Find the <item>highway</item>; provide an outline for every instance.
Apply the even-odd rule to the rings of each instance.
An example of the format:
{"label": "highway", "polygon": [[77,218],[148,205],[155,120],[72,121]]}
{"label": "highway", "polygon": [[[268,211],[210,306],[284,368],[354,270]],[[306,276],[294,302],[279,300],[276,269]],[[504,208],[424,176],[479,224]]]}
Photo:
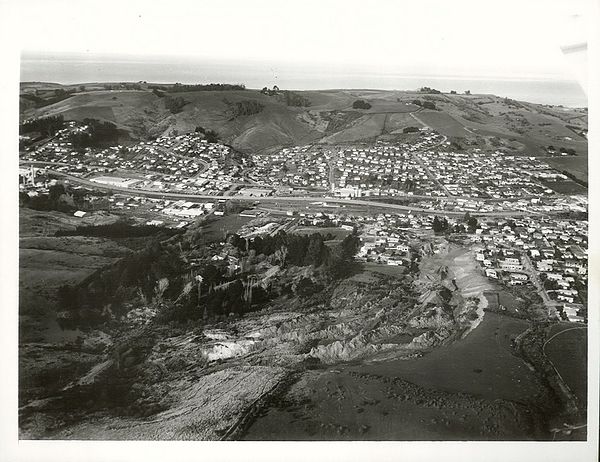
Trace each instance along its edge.
{"label": "highway", "polygon": [[[194,201],[219,200],[219,199],[244,201],[304,203],[326,202],[333,204],[340,204],[350,206],[360,206],[404,213],[409,212],[431,215],[464,216],[465,211],[452,211],[425,209],[419,207],[385,203],[375,201],[322,197],[275,196],[257,197],[259,196],[191,194],[136,189],[106,185],[72,175],[47,169],[53,174],[66,179],[70,182],[99,190],[110,191],[128,195],[178,200],[183,199]],[[472,216],[526,216],[537,215],[533,212],[517,211],[505,211],[503,212],[471,212]]]}

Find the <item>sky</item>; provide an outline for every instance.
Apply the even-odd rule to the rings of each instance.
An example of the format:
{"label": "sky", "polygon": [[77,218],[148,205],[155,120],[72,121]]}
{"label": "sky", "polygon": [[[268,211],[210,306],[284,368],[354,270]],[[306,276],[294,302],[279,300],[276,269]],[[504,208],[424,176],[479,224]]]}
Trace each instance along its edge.
{"label": "sky", "polygon": [[218,59],[224,61],[253,61],[337,66],[377,72],[402,73],[408,75],[437,75],[515,78],[571,78],[560,45],[578,40],[584,28],[574,29],[565,23],[585,2],[569,0],[410,0],[305,0],[301,1],[251,0],[206,1],[200,0],[16,0],[9,5],[18,10],[21,49],[25,54],[66,52],[93,55],[120,55],[127,59],[150,59],[168,56]]}

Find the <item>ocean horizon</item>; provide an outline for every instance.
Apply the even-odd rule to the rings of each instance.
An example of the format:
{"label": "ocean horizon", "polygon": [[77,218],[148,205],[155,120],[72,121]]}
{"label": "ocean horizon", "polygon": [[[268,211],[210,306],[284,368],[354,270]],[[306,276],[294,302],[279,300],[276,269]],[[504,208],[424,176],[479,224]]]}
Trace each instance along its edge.
{"label": "ocean horizon", "polygon": [[243,84],[248,88],[258,89],[275,85],[283,89],[296,90],[361,89],[411,91],[427,85],[447,93],[452,90],[461,93],[468,90],[474,94],[490,94],[533,103],[572,107],[588,107],[588,100],[580,85],[576,81],[568,80],[532,78],[514,78],[413,75],[409,73],[398,73],[363,71],[359,69],[324,65],[302,65],[298,63],[275,63],[251,61],[221,61],[205,59],[175,58],[130,58],[102,56],[66,55],[26,56],[21,57],[21,82],[39,81],[66,84],[81,84],[97,82],[130,82],[145,81],[155,83],[224,83]]}

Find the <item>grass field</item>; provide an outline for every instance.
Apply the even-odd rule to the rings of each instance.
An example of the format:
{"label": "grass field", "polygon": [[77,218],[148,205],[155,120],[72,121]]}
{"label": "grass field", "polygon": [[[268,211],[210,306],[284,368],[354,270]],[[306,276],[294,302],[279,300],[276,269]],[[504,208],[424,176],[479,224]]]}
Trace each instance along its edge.
{"label": "grass field", "polygon": [[236,214],[228,215],[211,218],[208,223],[204,224],[201,229],[202,231],[202,235],[207,243],[223,239],[228,233],[235,233],[243,226],[254,219],[250,217],[243,217]]}
{"label": "grass field", "polygon": [[559,193],[571,195],[572,194],[583,195],[587,195],[587,188],[571,180],[566,180],[562,181],[544,182],[545,186]]}
{"label": "grass field", "polygon": [[514,355],[511,346],[511,340],[529,327],[526,321],[487,312],[481,324],[464,338],[447,346],[441,347],[421,358],[395,361],[379,365],[374,365],[364,368],[371,373],[399,377],[421,386],[445,390],[451,392],[464,392],[491,399],[526,400],[534,400],[540,391],[541,385],[534,372],[529,369],[526,364]]}
{"label": "grass field", "polygon": [[444,112],[426,111],[421,111],[416,116],[426,124],[443,135],[457,137],[463,137],[468,135],[468,133],[460,123],[450,115]]}
{"label": "grass field", "polygon": [[376,137],[382,134],[384,122],[386,118],[386,114],[366,114],[352,123],[351,126],[325,138],[322,141],[329,143],[342,143]]}
{"label": "grass field", "polygon": [[545,351],[546,355],[552,362],[566,383],[576,396],[581,403],[587,403],[587,329],[582,327],[578,328],[562,324],[554,327],[550,332],[549,339],[555,334],[560,334],[553,338],[546,344]]}
{"label": "grass field", "polygon": [[550,157],[544,158],[544,161],[560,171],[566,171],[583,181],[588,181],[588,160],[587,156],[568,156],[564,157]]}

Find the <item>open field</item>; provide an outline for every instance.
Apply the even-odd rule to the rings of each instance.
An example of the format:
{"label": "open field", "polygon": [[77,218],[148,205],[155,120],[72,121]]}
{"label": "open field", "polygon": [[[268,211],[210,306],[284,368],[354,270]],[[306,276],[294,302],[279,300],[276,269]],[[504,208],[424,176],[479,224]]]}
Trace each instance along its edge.
{"label": "open field", "polygon": [[487,400],[465,394],[455,394],[418,386],[398,378],[382,376],[336,368],[328,371],[313,371],[308,373],[268,410],[262,414],[243,436],[244,440],[404,440],[408,441],[425,440],[494,440],[533,439],[536,433],[535,424],[524,409],[513,403]]}
{"label": "open field", "polygon": [[565,194],[570,195],[574,194],[581,195],[587,195],[588,191],[587,188],[571,180],[565,180],[563,181],[556,181],[544,183],[547,187],[561,194]]}
{"label": "open field", "polygon": [[322,142],[333,143],[343,143],[377,137],[382,134],[384,122],[386,118],[385,114],[369,114],[361,117],[352,123],[350,127],[340,131],[321,140]]}
{"label": "open field", "polygon": [[364,372],[391,377],[400,377],[417,385],[457,393],[461,392],[492,399],[523,400],[533,402],[538,400],[543,388],[534,372],[521,360],[515,356],[511,347],[511,340],[528,328],[528,322],[488,312],[479,326],[462,339],[452,344],[439,348],[420,358],[393,361],[383,364],[377,364],[361,367]]}
{"label": "open field", "polygon": [[210,242],[222,240],[228,233],[235,233],[244,225],[251,221],[254,218],[248,217],[243,217],[236,214],[221,216],[216,219],[210,218],[201,228],[201,235],[205,242]]}
{"label": "open field", "polygon": [[573,175],[580,180],[588,182],[588,160],[587,156],[568,156],[564,157],[547,157],[543,160],[560,171],[566,171]]}
{"label": "open field", "polygon": [[548,336],[549,340],[544,349],[547,356],[556,368],[563,379],[579,401],[585,407],[587,404],[587,327],[575,327],[568,325],[561,324],[552,328]]}
{"label": "open field", "polygon": [[433,129],[446,136],[459,137],[464,137],[468,135],[468,133],[460,123],[449,114],[443,112],[427,111],[420,111],[417,116],[420,120]]}

